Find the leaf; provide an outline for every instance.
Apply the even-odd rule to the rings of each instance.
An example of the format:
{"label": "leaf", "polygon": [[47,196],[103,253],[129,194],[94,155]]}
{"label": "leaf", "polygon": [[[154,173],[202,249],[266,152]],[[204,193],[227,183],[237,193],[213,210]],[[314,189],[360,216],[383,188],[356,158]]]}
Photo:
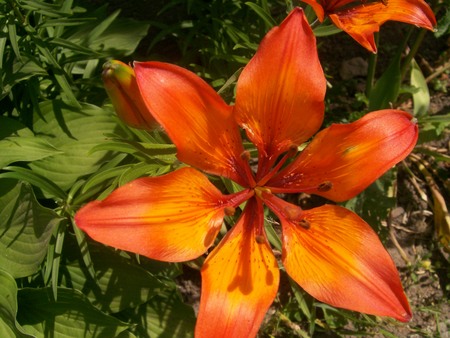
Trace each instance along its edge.
{"label": "leaf", "polygon": [[[170,288],[141,267],[131,263],[131,260],[125,258],[108,248],[97,244],[93,245],[89,245],[90,250],[90,254],[96,275],[96,281],[93,279],[85,268],[81,257],[71,262],[64,267],[67,272],[64,280],[74,288],[80,290],[88,297],[92,304],[104,312],[109,313],[116,313],[128,308],[132,308],[144,303],[163,289]],[[171,284],[170,289],[176,287]]]}
{"label": "leaf", "polygon": [[0,141],[0,151],[2,155],[0,159],[0,168],[17,161],[32,161],[42,159],[56,154],[61,153],[58,149],[54,148],[48,141],[39,137],[20,137],[14,136]]}
{"label": "leaf", "polygon": [[0,168],[17,161],[33,161],[60,153],[57,149],[50,144],[46,139],[34,135],[31,130],[30,130],[16,120],[0,116],[0,124],[3,128],[0,132],[0,151],[1,155],[0,160]]}
{"label": "leaf", "polygon": [[342,32],[342,30],[332,24],[328,25],[327,25],[322,24],[317,27],[313,29],[313,32],[316,37],[322,37],[336,34]]}
{"label": "leaf", "polygon": [[245,4],[251,8],[265,23],[267,28],[271,28],[276,25],[276,24],[275,20],[271,17],[270,12],[269,12],[263,8],[254,3],[250,2],[246,2]]}
{"label": "leaf", "polygon": [[437,29],[435,30],[434,34],[436,38],[439,38],[449,32],[450,32],[450,9],[448,8],[447,7],[445,14],[441,16],[439,20],[438,21]]}
{"label": "leaf", "polygon": [[13,277],[6,272],[0,269],[0,336],[3,337],[29,338],[34,336],[25,333],[22,327],[17,323],[16,318],[17,310],[18,306],[17,301],[17,286]]}
{"label": "leaf", "polygon": [[423,116],[427,114],[429,109],[430,103],[430,96],[427,84],[422,72],[419,66],[415,60],[412,60],[411,65],[411,75],[410,77],[411,85],[418,89],[412,94],[414,106],[414,116]]}
{"label": "leaf", "polygon": [[134,52],[142,38],[145,37],[150,26],[149,24],[140,22],[132,19],[124,18],[117,19],[115,14],[112,15],[100,23],[98,22],[86,24],[78,28],[72,35],[65,38],[68,42],[85,47],[109,57],[122,57],[125,55],[129,55]]}
{"label": "leaf", "polygon": [[18,302],[19,306],[18,311],[17,320],[27,331],[32,332],[38,337],[51,337],[56,338],[79,337],[115,337],[128,329],[129,325],[105,314],[91,305],[84,295],[80,291],[64,288],[58,288],[58,301],[52,301],[52,288],[32,289],[23,289],[18,292]]}
{"label": "leaf", "polygon": [[23,183],[18,183],[15,187],[0,197],[0,267],[16,278],[29,276],[37,272],[41,263],[44,258],[47,251],[47,247],[54,227],[59,223],[60,219],[56,213],[49,209],[43,207],[37,202],[33,192],[29,184]]}
{"label": "leaf", "polygon": [[172,291],[154,297],[147,303],[132,311],[127,311],[122,315],[130,316],[134,322],[138,323],[134,333],[139,337],[151,337],[166,338],[181,337],[186,338],[193,337],[195,322],[195,315],[192,308],[182,302],[177,292]]}
{"label": "leaf", "polygon": [[386,219],[390,210],[394,208],[396,200],[393,194],[393,183],[395,179],[395,170],[391,169],[382,176],[361,193],[352,199],[343,204],[345,207],[353,211],[360,216],[373,227],[377,230],[380,230],[381,226],[380,225],[381,221]]}
{"label": "leaf", "polygon": [[401,81],[400,59],[401,55],[400,53],[397,53],[391,61],[388,67],[382,75],[375,84],[369,95],[369,111],[373,111],[388,108],[396,101],[399,93]]}
{"label": "leaf", "polygon": [[117,126],[113,117],[102,109],[92,105],[83,104],[81,110],[64,105],[61,101],[53,101],[40,104],[40,108],[43,117],[35,122],[34,127],[35,132],[51,142],[62,153],[32,162],[29,167],[37,174],[50,179],[63,190],[67,190],[82,176],[96,172],[103,162],[109,158],[109,151],[90,152],[93,147],[106,141],[105,134],[113,132]]}

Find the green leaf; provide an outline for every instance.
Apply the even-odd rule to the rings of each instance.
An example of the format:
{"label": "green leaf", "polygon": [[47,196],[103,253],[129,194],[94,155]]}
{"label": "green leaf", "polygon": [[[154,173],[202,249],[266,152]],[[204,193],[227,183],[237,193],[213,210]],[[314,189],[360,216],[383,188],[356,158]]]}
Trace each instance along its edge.
{"label": "green leaf", "polygon": [[2,155],[0,159],[0,168],[17,161],[32,161],[42,159],[62,152],[55,148],[44,139],[39,137],[22,137],[14,136],[0,141],[0,151]]}
{"label": "green leaf", "polygon": [[277,24],[270,14],[271,13],[267,11],[263,8],[252,2],[246,2],[245,4],[251,8],[265,23],[267,28],[269,28],[269,29],[273,27]]}
{"label": "green leaf", "polygon": [[98,53],[111,57],[129,55],[135,50],[142,38],[146,36],[150,25],[149,24],[126,18],[117,19],[115,13],[100,23],[91,23],[84,25],[76,30],[71,36],[65,37],[65,39],[73,44],[86,47]]}
{"label": "green leaf", "polygon": [[32,131],[27,128],[20,123],[13,119],[0,116],[0,124],[3,128],[0,132],[0,151],[1,155],[0,160],[0,169],[11,163],[19,161],[33,161],[57,154],[61,152],[51,145],[46,139],[34,135]]}
{"label": "green leaf", "polygon": [[415,60],[412,60],[411,65],[411,78],[410,76],[411,85],[418,89],[412,94],[414,106],[414,116],[422,116],[427,115],[429,109],[430,103],[430,96],[428,87],[424,76],[419,66]]}
{"label": "green leaf", "polygon": [[134,333],[139,337],[151,337],[166,338],[181,337],[186,338],[193,337],[195,322],[195,315],[192,308],[182,302],[177,292],[171,291],[154,297],[146,304],[141,305],[138,309],[126,311],[123,315],[131,317],[133,321],[138,323]]}
{"label": "green leaf", "polygon": [[35,122],[34,127],[35,132],[48,140],[63,153],[32,162],[30,166],[33,172],[50,179],[62,189],[67,190],[82,176],[96,172],[103,162],[110,158],[107,151],[90,152],[93,147],[106,141],[105,134],[114,132],[117,126],[114,119],[110,114],[95,106],[84,104],[80,110],[65,105],[59,101],[41,103],[40,107],[43,117]]}
{"label": "green leaf", "polygon": [[15,187],[0,197],[0,267],[11,274],[16,278],[29,276],[37,272],[41,263],[44,258],[47,251],[47,247],[54,227],[59,223],[60,219],[56,213],[49,209],[43,207],[37,202],[33,192],[29,184],[22,183],[18,183]]}
{"label": "green leaf", "polygon": [[52,301],[52,288],[32,289],[23,289],[18,292],[18,302],[19,306],[18,311],[17,320],[27,331],[32,332],[38,337],[51,337],[56,338],[79,337],[115,337],[128,329],[129,325],[113,317],[109,316],[92,306],[87,299],[80,291],[63,288],[58,288],[58,301]]}
{"label": "green leaf", "polygon": [[373,111],[388,108],[396,101],[399,93],[401,81],[401,73],[400,64],[401,54],[397,53],[386,70],[385,71],[375,84],[369,95],[369,111]]}
{"label": "green leaf", "polygon": [[107,313],[116,313],[128,308],[132,308],[144,303],[163,289],[174,288],[174,285],[166,285],[141,267],[131,263],[131,260],[122,257],[118,252],[114,252],[109,248],[97,244],[93,245],[89,245],[90,250],[90,254],[96,275],[96,281],[92,279],[88,271],[84,268],[84,264],[81,257],[64,266],[67,273],[64,277],[64,281],[69,285],[78,290],[84,290],[84,294],[88,297],[94,306]]}
{"label": "green leaf", "polygon": [[22,327],[17,323],[16,318],[17,310],[18,306],[17,301],[17,286],[13,277],[6,272],[0,269],[0,336],[3,337],[30,338],[34,336],[25,333]]}
{"label": "green leaf", "polygon": [[322,37],[336,34],[342,32],[342,30],[332,24],[325,24],[327,25],[322,24],[315,28],[314,28],[313,32],[316,37]]}

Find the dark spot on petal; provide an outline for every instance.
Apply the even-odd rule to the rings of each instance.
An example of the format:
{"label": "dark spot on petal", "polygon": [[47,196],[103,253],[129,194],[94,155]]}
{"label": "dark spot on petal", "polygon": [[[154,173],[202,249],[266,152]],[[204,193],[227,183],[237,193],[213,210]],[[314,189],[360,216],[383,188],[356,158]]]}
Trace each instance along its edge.
{"label": "dark spot on petal", "polygon": [[331,190],[332,186],[333,186],[332,182],[328,181],[324,181],[326,182],[323,182],[317,187],[318,191],[323,192],[325,192]]}

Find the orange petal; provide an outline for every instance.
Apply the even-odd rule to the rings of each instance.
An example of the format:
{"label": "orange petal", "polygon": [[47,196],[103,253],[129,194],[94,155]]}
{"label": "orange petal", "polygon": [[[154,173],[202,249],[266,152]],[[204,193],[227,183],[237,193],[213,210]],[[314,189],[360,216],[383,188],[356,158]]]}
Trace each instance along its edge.
{"label": "orange petal", "polygon": [[209,182],[205,175],[191,168],[183,168],[174,172],[158,177],[137,179],[117,189],[104,200],[91,202],[79,210],[75,217],[76,224],[95,240],[120,249],[134,252],[155,259],[165,261],[186,261],[202,255],[212,244],[222,224],[227,196],[223,196],[217,188]]}
{"label": "orange petal", "polygon": [[156,122],[154,118],[147,108],[139,92],[133,68],[117,60],[113,60],[106,63],[103,67],[102,77],[105,89],[109,96],[119,118],[132,127],[150,130],[156,126]]}
{"label": "orange petal", "polygon": [[397,270],[391,258],[383,247],[376,234],[366,223],[355,214],[350,211],[338,206],[328,205],[304,211],[303,218],[309,225],[309,230],[281,218],[283,231],[283,263],[288,274],[307,292],[317,299],[330,305],[360,312],[382,316],[389,316],[401,321],[408,321],[411,317],[411,311],[402,287]]}
{"label": "orange petal", "polygon": [[381,0],[378,2],[362,2],[361,5],[350,8],[347,7],[341,10],[335,7],[333,11],[329,8],[329,15],[334,24],[339,28],[345,31],[364,47],[373,52],[376,52],[376,47],[373,36],[373,32],[378,32],[381,25],[387,21],[392,20],[414,25],[431,30],[436,26],[436,20],[433,12],[427,3],[422,0]]}
{"label": "orange petal", "polygon": [[177,148],[178,158],[182,161],[209,173],[230,178],[242,185],[248,186],[253,179],[247,161],[241,156],[244,152],[238,126],[232,116],[232,110],[210,86],[195,74],[178,66],[159,62],[143,62],[135,64],[136,77],[140,90],[148,108],[163,127]]}
{"label": "orange petal", "polygon": [[257,333],[265,314],[275,298],[278,289],[279,279],[278,265],[265,236],[264,232],[260,233],[256,230],[263,226],[263,207],[252,198],[248,203],[239,221],[208,257],[202,269],[202,288],[200,306],[195,334],[196,338],[211,337],[255,337]]}
{"label": "orange petal", "polygon": [[318,58],[315,38],[301,8],[295,8],[279,26],[272,29],[262,41],[257,52],[244,69],[238,80],[236,95],[235,112],[237,121],[246,131],[249,138],[258,148],[260,155],[259,167],[264,166],[261,160],[268,159],[273,163],[280,154],[295,145],[301,144],[314,134],[319,128],[323,120],[326,81]]}
{"label": "orange petal", "polygon": [[306,192],[322,196],[334,201],[344,201],[356,196],[385,172],[408,155],[416,143],[418,135],[418,128],[411,115],[402,111],[389,109],[370,113],[357,121],[349,124],[335,124],[317,134],[313,140],[293,163],[287,167],[266,184],[273,193]]}

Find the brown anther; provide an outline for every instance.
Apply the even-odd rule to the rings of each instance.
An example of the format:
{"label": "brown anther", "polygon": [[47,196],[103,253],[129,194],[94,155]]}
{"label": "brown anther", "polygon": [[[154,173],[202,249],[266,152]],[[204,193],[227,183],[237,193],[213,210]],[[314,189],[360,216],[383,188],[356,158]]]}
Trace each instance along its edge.
{"label": "brown anther", "polygon": [[258,244],[262,244],[265,243],[265,239],[263,235],[257,235],[256,234],[255,239]]}
{"label": "brown anther", "polygon": [[245,150],[246,151],[242,152],[240,156],[241,158],[242,159],[246,161],[249,161],[251,159],[251,155],[249,151]]}
{"label": "brown anther", "polygon": [[302,212],[300,208],[295,206],[286,206],[285,208],[284,206],[284,211],[285,215],[288,220],[294,221],[297,219],[298,219]]}
{"label": "brown anther", "polygon": [[323,192],[325,192],[331,190],[332,186],[333,186],[332,182],[328,181],[324,181],[326,182],[323,182],[317,187],[318,191]]}
{"label": "brown anther", "polygon": [[224,208],[224,212],[226,216],[232,216],[234,215],[236,210],[235,208],[231,206],[228,206]]}
{"label": "brown anther", "polygon": [[310,222],[305,219],[303,219],[298,222],[296,223],[300,226],[305,229],[310,229],[311,225],[310,226]]}

